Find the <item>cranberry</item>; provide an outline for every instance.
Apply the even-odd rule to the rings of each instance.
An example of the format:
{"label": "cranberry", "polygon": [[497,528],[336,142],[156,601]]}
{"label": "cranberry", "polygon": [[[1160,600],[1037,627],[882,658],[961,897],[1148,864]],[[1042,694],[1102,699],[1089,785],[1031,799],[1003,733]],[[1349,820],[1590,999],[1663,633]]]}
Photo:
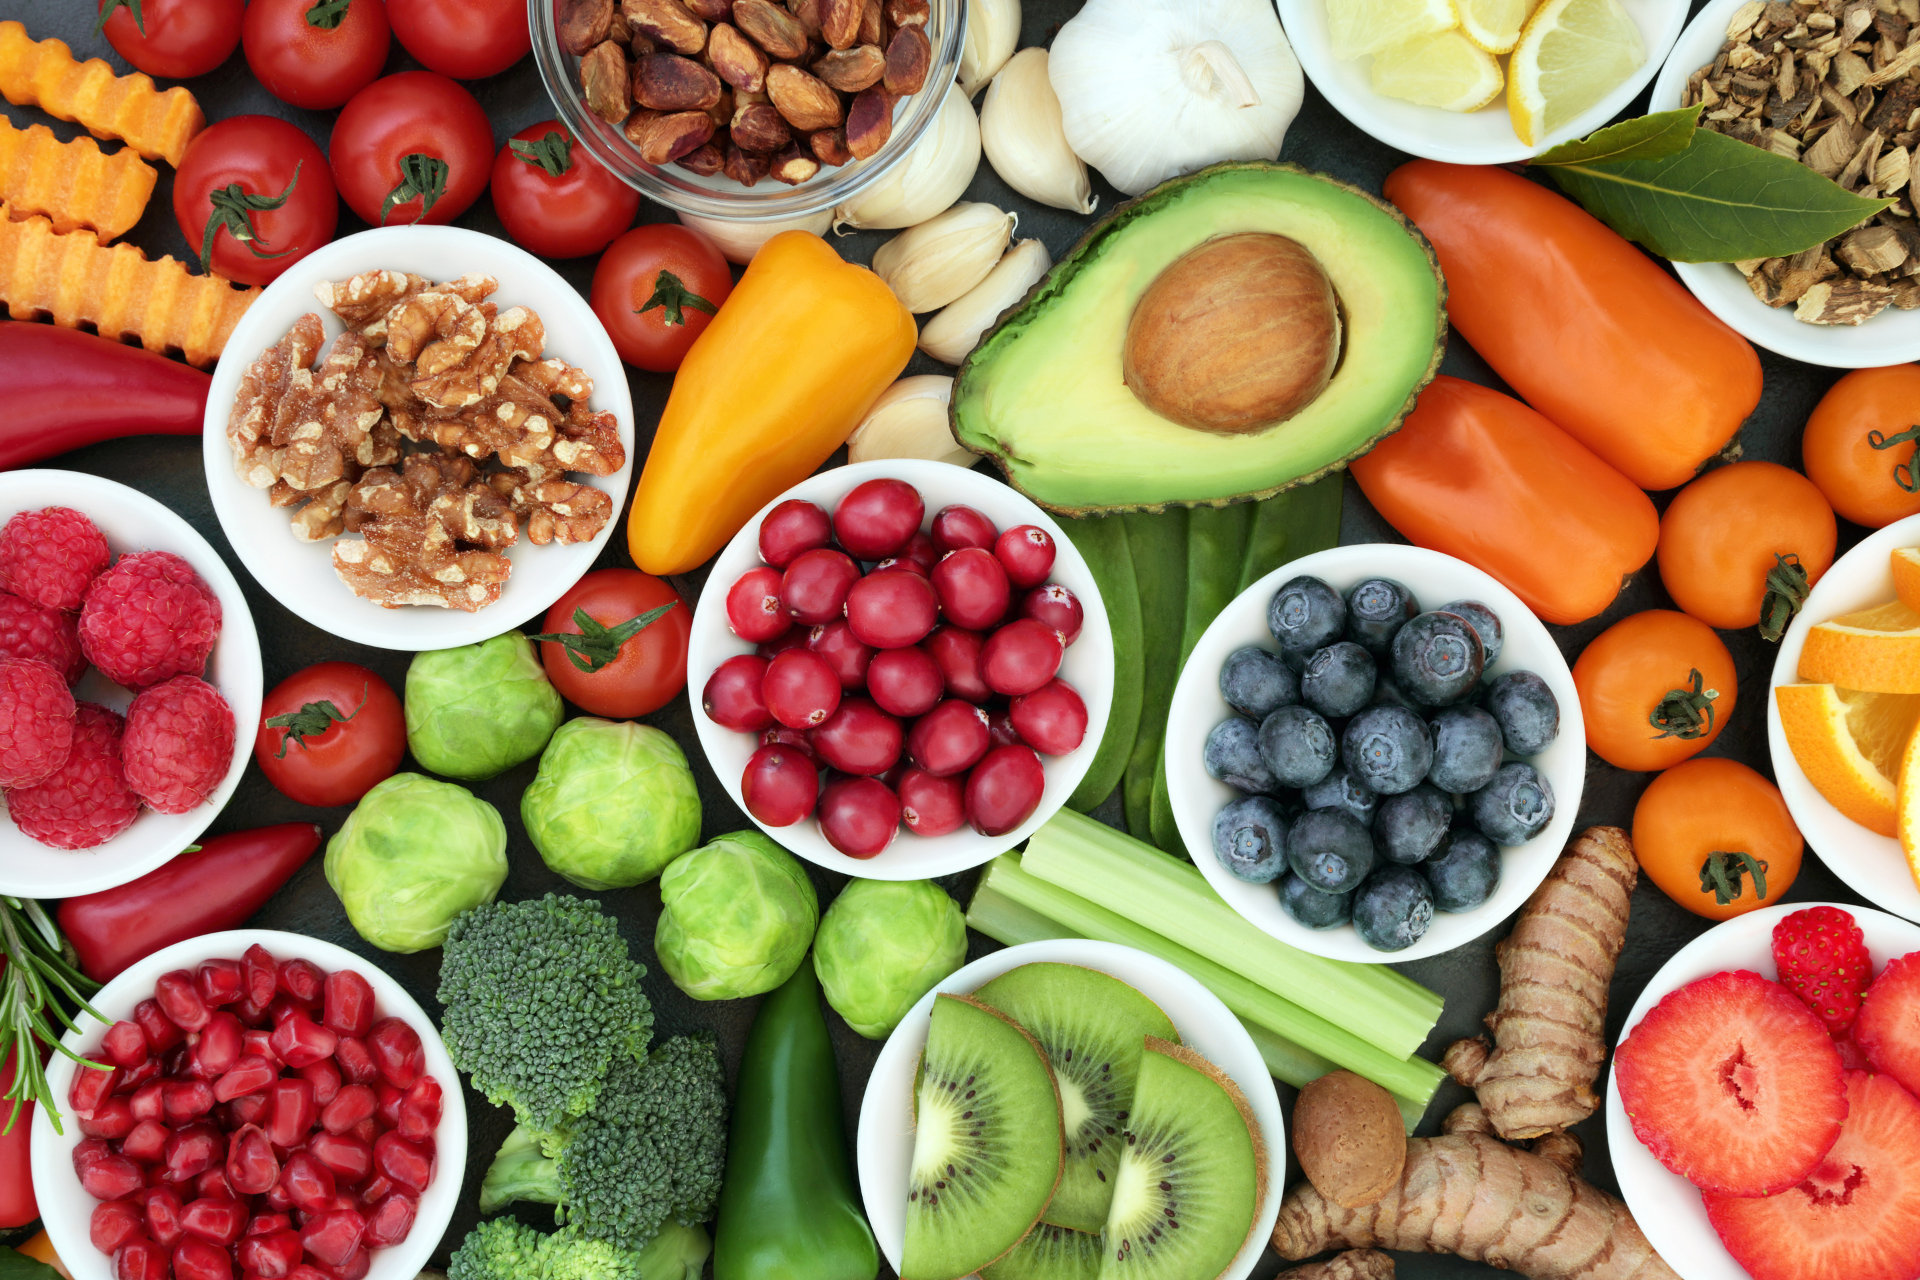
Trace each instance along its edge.
{"label": "cranberry", "polygon": [[279,1229],[255,1234],[250,1224],[247,1236],[242,1239],[236,1251],[237,1261],[244,1270],[265,1280],[282,1280],[299,1263],[304,1251],[299,1236],[290,1229]]}
{"label": "cranberry", "polygon": [[1055,678],[1034,692],[1015,698],[1011,704],[1010,717],[1022,740],[1040,752],[1049,755],[1064,755],[1078,748],[1085,737],[1088,715],[1084,702],[1072,686]]}
{"label": "cranberry", "polygon": [[372,1149],[370,1144],[355,1136],[322,1132],[314,1135],[308,1145],[307,1151],[333,1173],[339,1183],[350,1185],[361,1183],[372,1169]]}
{"label": "cranberry", "polygon": [[417,1192],[424,1190],[432,1177],[432,1156],[425,1145],[402,1137],[395,1133],[381,1134],[374,1144],[374,1159],[379,1170],[396,1183]]}
{"label": "cranberry", "polygon": [[1059,634],[1041,622],[1024,618],[1012,621],[986,637],[982,652],[982,671],[986,683],[995,692],[1010,696],[1028,694],[1047,684],[1057,674],[1063,655]]}
{"label": "cranberry", "polygon": [[882,712],[869,698],[853,697],[844,700],[833,716],[812,731],[812,740],[816,753],[831,767],[850,774],[870,776],[885,772],[899,758],[903,736],[900,721]]}
{"label": "cranberry", "polygon": [[333,1101],[342,1086],[342,1075],[335,1059],[329,1058],[298,1068],[298,1074],[313,1086],[316,1105],[323,1107]]}
{"label": "cranberry", "polygon": [[1084,609],[1078,599],[1067,588],[1050,582],[1027,594],[1021,603],[1021,616],[1039,621],[1061,635],[1063,645],[1069,646],[1078,638],[1084,621]]}
{"label": "cranberry", "polygon": [[223,1010],[212,1015],[206,1027],[202,1030],[194,1052],[195,1059],[208,1079],[216,1078],[232,1069],[241,1057],[244,1030],[238,1018],[230,1012]]}
{"label": "cranberry", "polygon": [[245,999],[254,1005],[263,1008],[271,1003],[278,986],[278,965],[274,956],[258,943],[249,946],[243,956],[241,964],[246,990]]}
{"label": "cranberry", "polygon": [[993,746],[1019,745],[1024,741],[1013,724],[1009,711],[1005,706],[990,711],[988,718],[989,739]]}
{"label": "cranberry", "polygon": [[931,524],[931,541],[937,552],[943,554],[968,548],[992,549],[999,531],[985,515],[973,508],[962,505],[950,505],[936,514]]}
{"label": "cranberry", "polygon": [[365,977],[352,970],[343,970],[327,975],[323,983],[323,1026],[339,1035],[365,1036],[373,1023],[375,998],[372,986]]}
{"label": "cranberry", "polygon": [[247,1208],[237,1200],[227,1196],[207,1195],[195,1200],[186,1206],[181,1221],[186,1234],[220,1246],[230,1245],[240,1239],[247,1219]]}
{"label": "cranberry", "polygon": [[824,659],[807,649],[792,649],[778,655],[767,665],[762,686],[763,700],[776,721],[789,728],[809,729],[825,721],[839,705],[842,689],[837,675]]}
{"label": "cranberry", "polygon": [[804,552],[826,546],[832,535],[832,526],[826,511],[815,503],[797,499],[790,499],[777,505],[762,521],[758,536],[758,544],[761,558],[776,569],[784,569]]}
{"label": "cranberry", "polygon": [[803,553],[786,570],[781,587],[781,599],[789,614],[804,625],[820,625],[842,616],[848,592],[861,575],[858,566],[847,554],[836,550],[821,548]]}
{"label": "cranberry", "polygon": [[775,744],[759,746],[748,762],[741,783],[744,806],[757,821],[776,828],[791,825],[812,814],[818,798],[819,786],[816,768],[812,758],[793,747]]}
{"label": "cranberry", "polygon": [[157,1120],[164,1118],[163,1096],[164,1082],[155,1080],[143,1084],[133,1091],[129,1101],[132,1114],[136,1121],[152,1119]]}
{"label": "cranberry", "polygon": [[959,829],[964,823],[964,783],[959,777],[938,777],[923,769],[909,768],[901,778],[898,788],[902,819],[909,830],[922,837],[940,836]]}
{"label": "cranberry", "polygon": [[347,1082],[361,1084],[373,1084],[379,1080],[379,1071],[364,1040],[356,1037],[341,1037],[335,1048],[334,1061],[338,1064],[342,1078]]}
{"label": "cranberry", "polygon": [[807,647],[827,662],[840,680],[843,691],[855,691],[865,687],[867,670],[874,653],[874,649],[860,642],[843,618],[811,628]]}
{"label": "cranberry", "polygon": [[773,568],[758,566],[743,574],[728,591],[725,602],[729,625],[734,634],[749,642],[760,643],[778,638],[790,629],[792,620],[783,605],[781,597],[782,575]]}
{"label": "cranberry", "polygon": [[164,1155],[166,1182],[177,1183],[191,1181],[225,1159],[227,1145],[226,1136],[210,1122],[200,1121],[175,1130],[166,1143]]}
{"label": "cranberry", "polygon": [[790,649],[806,647],[811,629],[802,627],[793,627],[772,640],[757,644],[755,650],[756,655],[769,661],[779,653]]}
{"label": "cranberry", "polygon": [[1044,530],[1034,525],[1022,525],[1005,531],[995,542],[993,550],[1014,586],[1024,589],[1035,587],[1045,581],[1055,562],[1056,550],[1054,539]]}
{"label": "cranberry", "polygon": [[1004,569],[990,551],[978,548],[967,548],[949,554],[936,565],[930,576],[945,618],[954,625],[977,630],[992,627],[1006,614],[1010,598],[1010,586]]}
{"label": "cranberry", "polygon": [[106,1060],[119,1067],[132,1068],[145,1061],[149,1053],[149,1044],[145,1033],[137,1023],[129,1021],[118,1021],[109,1028],[102,1041],[102,1051]]}
{"label": "cranberry", "polygon": [[156,1118],[145,1118],[137,1121],[131,1130],[121,1142],[121,1153],[129,1158],[146,1165],[156,1164],[164,1158],[165,1144],[171,1132],[162,1121]]}
{"label": "cranberry", "polygon": [[358,1213],[351,1210],[336,1209],[318,1214],[300,1230],[300,1240],[306,1251],[323,1264],[336,1267],[346,1264],[359,1247],[366,1228],[366,1220]]}
{"label": "cranberry", "polygon": [[1039,805],[1045,786],[1044,768],[1033,750],[1023,745],[993,748],[968,775],[965,791],[965,806],[969,823],[981,834],[990,837],[1004,835],[1023,824]]}
{"label": "cranberry", "polygon": [[755,655],[737,655],[721,663],[710,676],[702,694],[702,707],[708,717],[722,727],[744,732],[757,732],[772,720],[762,694],[762,681],[769,662]]}
{"label": "cranberry", "polygon": [[152,1052],[156,1054],[164,1053],[184,1041],[184,1032],[162,1010],[156,999],[149,998],[141,1000],[135,1007],[133,1019],[145,1033]]}
{"label": "cranberry", "polygon": [[278,975],[278,986],[281,991],[300,1003],[310,1006],[317,1005],[322,999],[325,974],[316,964],[304,959],[290,959],[280,963]]}
{"label": "cranberry", "polygon": [[169,1124],[178,1127],[211,1113],[216,1101],[212,1086],[201,1080],[167,1082],[163,1087],[162,1098],[164,1118]]}
{"label": "cranberry", "polygon": [[865,644],[881,650],[897,649],[917,643],[931,631],[938,620],[939,600],[929,580],[916,574],[895,572],[871,574],[853,585],[846,602],[847,621],[856,638]]}
{"label": "cranberry", "polygon": [[295,1015],[279,1023],[271,1033],[270,1044],[276,1056],[287,1066],[297,1069],[331,1056],[337,1047],[338,1036],[335,1032],[300,1015]]}
{"label": "cranberry", "polygon": [[900,804],[893,792],[873,777],[839,777],[830,782],[822,795],[819,811],[821,832],[834,848],[851,857],[864,859],[876,856],[887,848],[896,834],[901,815]]}
{"label": "cranberry", "polygon": [[318,1110],[313,1098],[312,1085],[303,1079],[283,1078],[273,1083],[267,1091],[270,1104],[265,1132],[275,1147],[282,1150],[291,1150],[302,1145],[314,1125]]}
{"label": "cranberry", "polygon": [[761,731],[759,741],[762,746],[776,745],[793,748],[801,753],[812,763],[818,763],[806,731],[778,725],[773,725]]}
{"label": "cranberry", "polygon": [[323,1211],[336,1193],[337,1185],[333,1172],[311,1152],[303,1150],[292,1153],[283,1164],[279,1185],[284,1186],[292,1207],[309,1214]]}
{"label": "cranberry", "polygon": [[977,632],[950,626],[939,628],[927,638],[923,646],[941,668],[946,694],[973,702],[983,702],[992,694],[983,677],[981,664],[982,640]]}
{"label": "cranberry", "polygon": [[363,1243],[374,1248],[382,1248],[401,1243],[409,1235],[417,1213],[418,1203],[416,1198],[403,1192],[395,1192],[386,1196],[375,1205],[367,1226]]}
{"label": "cranberry", "polygon": [[410,1025],[398,1018],[389,1017],[375,1023],[368,1035],[366,1043],[383,1079],[389,1084],[400,1089],[408,1089],[421,1077],[425,1068],[425,1056],[420,1036]]}
{"label": "cranberry", "polygon": [[203,963],[196,974],[196,985],[205,1004],[211,1008],[229,1005],[242,998],[247,991],[241,962],[230,959],[213,959]]}
{"label": "cranberry", "polygon": [[119,1069],[113,1088],[113,1092],[131,1094],[155,1079],[162,1074],[163,1062],[159,1057],[149,1057],[135,1067]]}
{"label": "cranberry", "polygon": [[987,714],[979,707],[959,699],[948,699],[914,722],[908,738],[908,750],[914,765],[938,777],[948,777],[967,770],[985,755],[990,746]]}
{"label": "cranberry", "polygon": [[175,970],[160,976],[156,982],[155,997],[161,1009],[172,1022],[185,1031],[198,1031],[206,1025],[210,1013],[198,989],[193,975],[185,970]]}
{"label": "cranberry", "polygon": [[167,1250],[145,1235],[137,1235],[128,1238],[115,1252],[112,1260],[115,1280],[167,1280],[170,1264]]}
{"label": "cranberry", "polygon": [[867,670],[867,686],[870,697],[885,711],[896,716],[911,717],[923,714],[939,702],[944,690],[944,680],[938,663],[921,647],[886,648],[875,655]]}
{"label": "cranberry", "polygon": [[127,1099],[123,1097],[110,1097],[101,1102],[89,1115],[76,1118],[81,1132],[87,1136],[115,1140],[123,1139],[130,1134],[136,1122]]}
{"label": "cranberry", "polygon": [[429,1075],[422,1075],[406,1092],[406,1096],[401,1105],[399,1122],[396,1127],[402,1136],[416,1141],[430,1137],[437,1128],[442,1115],[443,1103],[443,1091],[438,1081]]}
{"label": "cranberry", "polygon": [[893,555],[905,546],[913,533],[919,529],[925,510],[921,496],[912,485],[897,479],[879,478],[861,483],[840,500],[833,513],[833,530],[841,545],[857,560],[874,561]]}
{"label": "cranberry", "polygon": [[139,1208],[130,1200],[116,1200],[97,1204],[91,1214],[89,1224],[90,1241],[97,1250],[104,1254],[112,1254],[120,1245],[143,1231],[144,1217]]}
{"label": "cranberry", "polygon": [[932,539],[924,531],[916,531],[904,546],[896,554],[881,561],[875,566],[875,572],[897,569],[904,570],[926,578],[939,557]]}
{"label": "cranberry", "polygon": [[373,1115],[376,1109],[377,1097],[373,1089],[365,1085],[344,1085],[332,1101],[319,1113],[319,1124],[330,1134],[345,1134],[361,1121]]}
{"label": "cranberry", "polygon": [[264,1193],[272,1187],[280,1175],[280,1163],[267,1136],[257,1124],[246,1124],[235,1132],[229,1143],[225,1168],[229,1185],[238,1193],[249,1195]]}

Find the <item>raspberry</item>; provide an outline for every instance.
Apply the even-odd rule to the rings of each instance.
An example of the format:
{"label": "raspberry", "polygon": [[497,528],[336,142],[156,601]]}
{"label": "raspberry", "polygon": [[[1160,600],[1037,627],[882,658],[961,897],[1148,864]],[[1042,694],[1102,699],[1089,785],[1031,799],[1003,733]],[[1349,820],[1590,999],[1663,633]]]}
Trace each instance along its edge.
{"label": "raspberry", "polygon": [[83,654],[110,679],[128,688],[140,689],[180,674],[199,675],[220,632],[221,612],[217,599],[184,558],[164,551],[148,551],[124,555],[89,586],[78,624]]}
{"label": "raspberry", "polygon": [[1794,992],[1824,1023],[1831,1034],[1838,1035],[1848,1030],[1861,1010],[1863,994],[1873,979],[1872,963],[1860,927],[1850,913],[1835,907],[1823,906],[1795,911],[1775,924],[1771,945],[1781,984]]}
{"label": "raspberry", "polygon": [[204,802],[225,776],[232,760],[236,731],[233,712],[217,690],[196,676],[180,675],[142,691],[130,704],[120,753],[128,784],[140,798],[159,813],[182,814]]}
{"label": "raspberry", "polygon": [[67,759],[73,743],[75,703],[62,675],[46,663],[27,660],[0,660],[0,787],[30,787],[48,779]]}
{"label": "raspberry", "polygon": [[22,833],[43,844],[62,849],[93,848],[111,839],[130,826],[139,813],[140,801],[126,783],[120,756],[120,743],[124,722],[119,715],[104,707],[85,702],[77,704],[73,728],[72,750],[65,764],[39,785],[6,791],[7,808]]}
{"label": "raspberry", "polygon": [[76,618],[72,614],[44,606],[9,593],[0,592],[0,658],[40,660],[60,671],[70,685],[85,672],[87,664],[79,643]]}
{"label": "raspberry", "polygon": [[45,606],[70,611],[79,609],[88,584],[107,566],[111,556],[104,537],[87,516],[70,508],[53,507],[15,514],[0,531],[0,588]]}

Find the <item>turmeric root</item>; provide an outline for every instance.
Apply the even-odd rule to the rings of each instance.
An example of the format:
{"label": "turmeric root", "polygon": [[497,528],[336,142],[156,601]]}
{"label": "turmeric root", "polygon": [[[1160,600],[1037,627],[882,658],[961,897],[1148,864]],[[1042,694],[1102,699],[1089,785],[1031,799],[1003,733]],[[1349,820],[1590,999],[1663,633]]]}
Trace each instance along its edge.
{"label": "turmeric root", "polygon": [[1388,1255],[1372,1250],[1353,1250],[1344,1252],[1325,1262],[1309,1264],[1283,1272],[1280,1280],[1395,1280],[1395,1263]]}
{"label": "turmeric root", "polygon": [[1600,1101],[1592,1088],[1606,1055],[1605,1022],[1608,990],[1624,939],[1637,866],[1626,832],[1614,827],[1592,827],[1577,835],[1521,911],[1509,936],[1495,947],[1502,978],[1498,1006],[1486,1019],[1495,1043],[1491,1053],[1484,1037],[1457,1041],[1443,1056],[1442,1065],[1460,1084],[1475,1091],[1495,1131],[1506,1141],[1537,1137],[1591,1116]]}
{"label": "turmeric root", "polygon": [[1625,1205],[1565,1171],[1555,1160],[1509,1147],[1486,1131],[1486,1115],[1478,1105],[1466,1104],[1447,1117],[1443,1137],[1410,1140],[1401,1183],[1373,1205],[1351,1211],[1332,1205],[1303,1180],[1283,1200],[1271,1242],[1283,1259],[1298,1260],[1332,1249],[1379,1249],[1415,1252],[1443,1252],[1507,1269],[1531,1280],[1677,1280],[1677,1274],[1654,1252]]}

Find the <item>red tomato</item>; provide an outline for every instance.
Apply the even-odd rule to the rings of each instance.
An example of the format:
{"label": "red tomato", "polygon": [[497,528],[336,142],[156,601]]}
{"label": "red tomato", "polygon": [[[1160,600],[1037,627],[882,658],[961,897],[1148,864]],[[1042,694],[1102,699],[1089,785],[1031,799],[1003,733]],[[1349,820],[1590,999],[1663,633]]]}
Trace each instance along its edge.
{"label": "red tomato", "polygon": [[657,373],[677,370],[691,345],[706,328],[733,288],[732,273],[718,248],[702,234],[675,223],[654,223],[632,229],[609,246],[594,271],[590,302],[624,361]]}
{"label": "red tomato", "polygon": [[511,239],[543,258],[572,258],[598,252],[631,223],[639,207],[640,194],[603,168],[558,121],[548,121],[520,131],[495,157],[491,185],[494,207]]}
{"label": "red tomato", "polygon": [[[34,1107],[32,1103],[21,1104],[16,1115],[14,1102],[0,1097],[0,1130],[7,1130],[11,1121],[11,1131],[0,1135],[0,1231],[25,1226],[39,1217],[29,1164],[29,1149]],[[12,1087],[17,1064],[17,1046],[10,1048],[0,1067],[0,1094]],[[4,961],[0,961],[0,972],[4,972]]]}
{"label": "red tomato", "polygon": [[472,95],[442,74],[410,70],[378,80],[355,95],[343,108],[334,125],[329,151],[335,184],[351,209],[369,224],[447,223],[471,206],[486,188],[493,149],[492,131],[484,111]]}
{"label": "red tomato", "polygon": [[389,20],[383,0],[251,0],[241,32],[245,57],[256,78],[272,95],[292,105],[315,110],[337,108],[380,75],[390,44]]}
{"label": "red tomato", "polygon": [[254,754],[269,782],[289,798],[314,807],[336,807],[357,802],[371,787],[395,773],[405,752],[406,738],[401,703],[389,685],[373,671],[353,663],[334,661],[309,666],[284,680],[264,698]]}
{"label": "red tomato", "polygon": [[136,68],[158,78],[183,79],[203,75],[222,65],[238,43],[243,14],[242,0],[98,0],[98,11],[103,15],[101,29],[112,47]]}
{"label": "red tomato", "polygon": [[[669,583],[637,570],[614,568],[590,572],[552,606],[545,618],[541,649],[547,674],[562,695],[589,713],[615,719],[636,718],[661,708],[685,687],[691,612]],[[575,611],[584,611],[593,634],[577,647],[548,637],[583,634]],[[653,621],[621,640],[618,629],[658,608],[666,610]],[[601,664],[593,671],[583,670],[575,658],[588,665]]]}
{"label": "red tomato", "polygon": [[174,213],[184,237],[210,271],[243,284],[266,285],[310,252],[330,242],[337,224],[338,201],[327,161],[320,149],[300,128],[272,116],[248,115],[222,120],[197,135],[185,153],[173,187]]}
{"label": "red tomato", "polygon": [[531,50],[527,5],[521,0],[402,0],[389,9],[393,32],[405,49],[430,70],[458,79],[479,79],[503,72]]}

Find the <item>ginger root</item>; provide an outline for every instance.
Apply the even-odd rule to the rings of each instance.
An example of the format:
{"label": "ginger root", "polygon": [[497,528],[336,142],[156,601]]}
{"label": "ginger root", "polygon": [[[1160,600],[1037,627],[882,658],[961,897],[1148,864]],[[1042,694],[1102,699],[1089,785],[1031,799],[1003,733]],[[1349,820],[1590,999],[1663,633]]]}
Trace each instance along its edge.
{"label": "ginger root", "polygon": [[1324,1262],[1309,1264],[1283,1272],[1280,1280],[1394,1280],[1396,1272],[1393,1260],[1386,1254],[1372,1250],[1354,1250],[1341,1253]]}
{"label": "ginger root", "polygon": [[1600,1103],[1592,1087],[1606,1056],[1605,1021],[1609,985],[1625,936],[1637,865],[1626,832],[1614,827],[1592,827],[1577,835],[1521,911],[1509,936],[1495,947],[1502,978],[1498,1007],[1485,1019],[1494,1037],[1491,1053],[1483,1037],[1458,1041],[1445,1053],[1441,1064],[1460,1084],[1475,1091],[1495,1132],[1506,1141],[1538,1137],[1588,1118]]}

